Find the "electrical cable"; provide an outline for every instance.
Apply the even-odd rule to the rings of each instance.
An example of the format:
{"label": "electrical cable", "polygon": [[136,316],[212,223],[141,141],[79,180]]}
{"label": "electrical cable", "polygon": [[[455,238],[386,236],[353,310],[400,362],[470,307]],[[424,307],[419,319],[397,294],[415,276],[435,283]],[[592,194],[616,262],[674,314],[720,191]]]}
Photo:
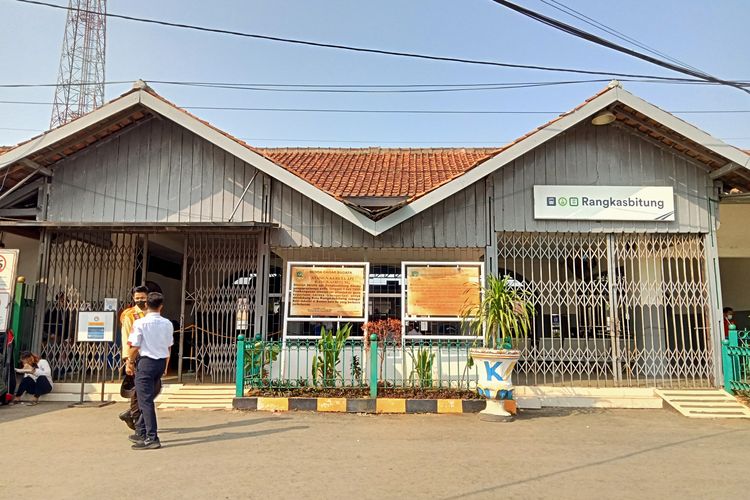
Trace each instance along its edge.
{"label": "electrical cable", "polygon": [[704,80],[736,88],[746,93],[750,94],[749,90],[737,82],[721,79],[701,71],[697,71],[665,61],[650,56],[622,46],[552,18],[505,0],[490,0],[495,3],[515,11],[529,18],[556,29],[582,39],[645,61],[664,68]]}
{"label": "electrical cable", "polygon": [[567,14],[589,25],[599,29],[617,38],[651,53],[657,56],[662,57],[672,62],[697,71],[701,70],[684,62],[670,56],[633,38],[599,21],[590,17],[583,13],[556,0],[539,0],[543,3],[549,6]]}
{"label": "electrical cable", "polygon": [[[192,110],[246,111],[259,112],[288,112],[339,113],[397,114],[455,114],[520,115],[550,115],[566,113],[566,110],[428,110],[406,109],[357,109],[335,108],[285,108],[263,107],[217,106],[197,106],[186,105],[178,107],[183,109]],[[750,113],[750,109],[721,109],[712,110],[666,110],[675,114],[739,114]],[[52,105],[52,102],[34,101],[22,101],[0,100],[0,104],[27,105]]]}
{"label": "electrical cable", "polygon": [[258,34],[179,23],[130,16],[108,12],[104,13],[53,4],[36,0],[15,0],[22,3],[53,8],[66,11],[75,10],[81,13],[101,15],[111,18],[205,32],[278,42],[291,44],[334,49],[363,53],[369,53],[392,56],[437,61],[509,68],[608,76],[613,77],[647,78],[658,79],[673,79],[668,77],[653,75],[613,72],[535,65],[505,63],[494,61],[432,55],[409,52],[387,50],[328,43]]}

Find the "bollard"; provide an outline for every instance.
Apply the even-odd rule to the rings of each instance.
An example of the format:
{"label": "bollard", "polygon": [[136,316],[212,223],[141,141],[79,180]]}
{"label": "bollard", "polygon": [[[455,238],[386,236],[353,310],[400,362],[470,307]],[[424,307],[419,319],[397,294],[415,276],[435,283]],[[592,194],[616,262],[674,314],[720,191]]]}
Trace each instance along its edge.
{"label": "bollard", "polygon": [[236,383],[236,397],[244,397],[244,387],[245,345],[245,339],[244,335],[240,334],[237,339],[237,354]]}
{"label": "bollard", "polygon": [[377,335],[373,333],[370,337],[370,378],[369,382],[370,388],[370,398],[373,399],[377,398],[378,367],[378,355],[377,350],[378,348]]}

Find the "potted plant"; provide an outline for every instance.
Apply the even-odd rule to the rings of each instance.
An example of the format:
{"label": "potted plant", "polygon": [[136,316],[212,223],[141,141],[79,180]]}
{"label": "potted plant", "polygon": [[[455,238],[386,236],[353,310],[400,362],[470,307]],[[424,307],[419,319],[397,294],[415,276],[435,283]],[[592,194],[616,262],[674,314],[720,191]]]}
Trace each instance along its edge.
{"label": "potted plant", "polygon": [[490,275],[487,279],[479,305],[466,309],[463,324],[473,332],[483,331],[484,347],[470,349],[469,354],[472,361],[478,365],[477,393],[487,399],[487,405],[480,415],[484,420],[509,421],[513,418],[504,408],[504,401],[513,399],[512,371],[521,355],[517,348],[519,340],[525,339],[531,327],[531,320],[534,314],[533,305],[529,299],[529,294],[518,281],[508,276],[502,278]]}

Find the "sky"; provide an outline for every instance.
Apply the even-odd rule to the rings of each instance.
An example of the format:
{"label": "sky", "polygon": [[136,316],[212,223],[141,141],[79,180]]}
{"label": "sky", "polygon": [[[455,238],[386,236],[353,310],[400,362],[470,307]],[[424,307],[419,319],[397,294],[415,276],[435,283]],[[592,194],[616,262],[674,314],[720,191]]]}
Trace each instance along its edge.
{"label": "sky", "polygon": [[[227,0],[197,1],[110,0],[108,12],[260,34],[374,48],[513,63],[680,77],[684,76],[559,32],[488,0],[383,0],[376,2],[333,0]],[[473,147],[502,145],[584,101],[607,85],[601,82],[525,89],[429,93],[326,93],[241,91],[152,84],[156,91],[179,106],[208,106],[406,110],[479,110],[541,112],[532,114],[398,114],[193,110],[194,114],[255,145],[269,147]],[[158,80],[280,84],[384,85],[395,84],[470,84],[589,79],[587,76],[420,60],[294,45],[184,30],[109,18],[107,28],[106,81]],[[750,2],[743,0],[619,0],[557,0],[667,55],[724,79],[750,80],[750,28]],[[6,0],[0,0],[0,84],[56,83],[65,22],[65,11]],[[668,111],[709,110],[750,110],[750,95],[729,87],[624,82],[624,88]],[[52,105],[0,104],[0,145],[12,145],[48,129]],[[750,150],[750,112],[726,114],[676,114],[716,137]],[[0,101],[52,102],[53,87],[22,89],[0,88]],[[518,4],[608,38],[612,38],[538,0],[517,0]],[[106,101],[130,89],[131,84],[107,85]],[[66,0],[47,0],[62,5]]]}

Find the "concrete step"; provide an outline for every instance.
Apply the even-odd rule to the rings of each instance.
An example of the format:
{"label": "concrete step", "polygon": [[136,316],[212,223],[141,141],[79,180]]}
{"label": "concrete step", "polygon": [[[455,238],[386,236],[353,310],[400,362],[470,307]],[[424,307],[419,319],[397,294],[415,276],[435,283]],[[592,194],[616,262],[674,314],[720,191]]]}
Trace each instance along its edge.
{"label": "concrete step", "polygon": [[659,390],[655,392],[668,404],[684,416],[691,418],[750,418],[750,409],[742,404],[734,397],[721,389],[700,391]]}

